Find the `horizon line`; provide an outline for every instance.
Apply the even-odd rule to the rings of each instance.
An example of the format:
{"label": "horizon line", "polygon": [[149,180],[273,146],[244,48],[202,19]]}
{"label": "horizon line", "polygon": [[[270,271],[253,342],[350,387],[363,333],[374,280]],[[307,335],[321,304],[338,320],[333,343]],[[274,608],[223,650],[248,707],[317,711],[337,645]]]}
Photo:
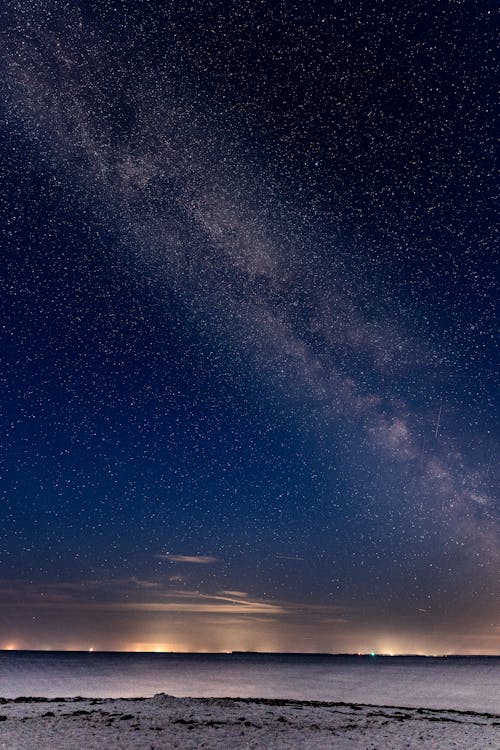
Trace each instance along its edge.
{"label": "horizon line", "polygon": [[216,655],[221,656],[244,655],[317,656],[332,657],[368,657],[373,658],[377,657],[396,658],[402,657],[425,658],[500,658],[500,653],[414,653],[410,652],[398,653],[392,653],[371,651],[363,652],[337,652],[315,651],[258,651],[254,650],[188,651],[147,650],[147,651],[119,649],[99,649],[91,647],[78,649],[58,648],[0,648],[0,654],[5,653],[63,653],[86,654],[119,654],[142,655],[180,655],[207,656]]}

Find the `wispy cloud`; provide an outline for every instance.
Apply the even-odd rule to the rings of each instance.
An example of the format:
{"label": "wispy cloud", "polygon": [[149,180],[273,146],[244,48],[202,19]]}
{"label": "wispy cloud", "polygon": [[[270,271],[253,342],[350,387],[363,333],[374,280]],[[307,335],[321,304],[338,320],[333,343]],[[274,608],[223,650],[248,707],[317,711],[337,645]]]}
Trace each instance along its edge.
{"label": "wispy cloud", "polygon": [[133,575],[128,581],[132,584],[145,589],[156,588],[159,586],[159,582],[155,581],[151,581],[139,578]]}
{"label": "wispy cloud", "polygon": [[213,556],[201,555],[188,555],[165,553],[161,553],[158,557],[160,559],[172,562],[194,564],[202,565],[211,564],[218,562],[218,558]]}
{"label": "wispy cloud", "polygon": [[244,598],[249,596],[246,592],[234,590],[224,590],[218,593],[222,594],[220,595],[227,596],[240,598]]}
{"label": "wispy cloud", "polygon": [[0,581],[0,606],[7,608],[61,612],[73,611],[90,612],[184,613],[220,615],[225,618],[229,616],[249,616],[302,618],[310,613],[335,622],[344,621],[351,608],[340,605],[321,605],[280,600],[271,600],[260,597],[251,596],[246,592],[235,590],[221,590],[215,593],[209,593],[198,590],[172,589],[166,583],[152,582],[153,586],[137,586],[133,578],[112,580],[50,583],[46,585],[28,584],[21,581]]}

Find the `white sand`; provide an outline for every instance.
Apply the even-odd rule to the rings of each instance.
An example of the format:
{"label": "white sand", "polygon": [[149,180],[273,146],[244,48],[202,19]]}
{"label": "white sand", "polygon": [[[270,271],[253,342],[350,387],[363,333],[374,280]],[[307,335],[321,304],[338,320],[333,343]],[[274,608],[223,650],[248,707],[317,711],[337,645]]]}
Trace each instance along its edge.
{"label": "white sand", "polygon": [[0,749],[5,750],[165,750],[170,748],[217,750],[249,749],[258,750],[364,750],[396,750],[416,748],[486,750],[500,747],[500,715],[481,713],[337,703],[323,703],[283,700],[180,698],[160,694],[148,699],[32,699],[0,700]]}

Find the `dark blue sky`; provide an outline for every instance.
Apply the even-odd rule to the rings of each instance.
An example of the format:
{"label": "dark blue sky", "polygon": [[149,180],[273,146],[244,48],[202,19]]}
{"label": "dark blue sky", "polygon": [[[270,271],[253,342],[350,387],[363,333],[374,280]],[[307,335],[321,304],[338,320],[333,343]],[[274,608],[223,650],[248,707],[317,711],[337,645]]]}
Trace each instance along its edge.
{"label": "dark blue sky", "polygon": [[224,649],[498,653],[500,640],[499,610],[495,323],[494,6],[489,3],[251,3],[109,3],[7,2],[2,13],[4,122],[1,135],[2,363],[0,646],[185,650]]}

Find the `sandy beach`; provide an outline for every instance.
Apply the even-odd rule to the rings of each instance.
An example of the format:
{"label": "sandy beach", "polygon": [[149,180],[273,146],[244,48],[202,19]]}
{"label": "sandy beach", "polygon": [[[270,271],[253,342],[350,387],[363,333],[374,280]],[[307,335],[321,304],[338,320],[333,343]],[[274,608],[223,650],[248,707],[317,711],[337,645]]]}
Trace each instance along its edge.
{"label": "sandy beach", "polygon": [[72,698],[61,699],[23,698],[0,700],[0,749],[5,750],[102,750],[157,750],[175,748],[179,750],[245,748],[257,750],[312,750],[329,748],[362,750],[414,748],[486,750],[497,747],[500,740],[500,714],[354,704],[269,699],[181,698],[159,694],[151,698],[126,699]]}

